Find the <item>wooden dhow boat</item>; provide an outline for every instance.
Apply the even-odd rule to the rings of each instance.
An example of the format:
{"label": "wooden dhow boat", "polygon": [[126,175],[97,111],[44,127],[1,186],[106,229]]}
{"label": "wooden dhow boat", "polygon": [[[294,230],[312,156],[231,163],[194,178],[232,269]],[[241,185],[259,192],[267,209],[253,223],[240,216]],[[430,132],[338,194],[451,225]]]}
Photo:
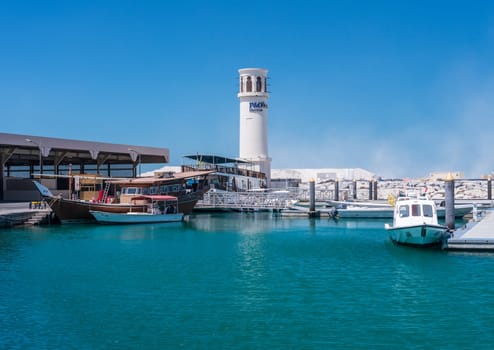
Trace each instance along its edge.
{"label": "wooden dhow boat", "polygon": [[60,196],[56,196],[47,188],[38,182],[33,181],[43,198],[49,205],[61,223],[82,223],[95,222],[94,216],[90,214],[90,210],[110,213],[147,212],[148,204],[145,199],[132,202],[132,197],[147,195],[169,195],[177,197],[178,203],[178,212],[186,215],[191,213],[197,202],[209,188],[207,177],[213,171],[192,171],[190,172],[172,173],[160,176],[118,179],[109,179],[105,181],[104,189],[99,190],[98,197],[90,200],[71,199]]}

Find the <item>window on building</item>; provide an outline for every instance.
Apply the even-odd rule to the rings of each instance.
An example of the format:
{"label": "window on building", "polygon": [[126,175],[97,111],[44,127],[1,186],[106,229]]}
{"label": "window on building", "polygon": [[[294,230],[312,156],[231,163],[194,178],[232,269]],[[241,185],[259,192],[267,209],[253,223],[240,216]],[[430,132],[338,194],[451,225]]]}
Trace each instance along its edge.
{"label": "window on building", "polygon": [[252,81],[250,75],[248,78],[247,76],[246,88],[246,92],[252,92]]}
{"label": "window on building", "polygon": [[262,84],[261,77],[257,77],[256,80],[256,92],[261,92],[262,90]]}

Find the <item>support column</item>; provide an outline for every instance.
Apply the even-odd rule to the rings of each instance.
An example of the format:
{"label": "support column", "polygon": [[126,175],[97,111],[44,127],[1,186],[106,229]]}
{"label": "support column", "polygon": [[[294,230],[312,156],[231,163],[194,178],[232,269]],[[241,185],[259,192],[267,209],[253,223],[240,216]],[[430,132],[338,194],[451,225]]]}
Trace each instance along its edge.
{"label": "support column", "polygon": [[40,174],[43,174],[43,155],[40,147],[39,154],[39,166]]}
{"label": "support column", "polygon": [[371,179],[369,182],[369,200],[372,200],[373,198],[373,182]]}
{"label": "support column", "polygon": [[73,179],[72,172],[72,163],[69,163],[68,170],[69,183],[68,194],[68,198],[71,199],[72,199],[72,183]]}
{"label": "support column", "polygon": [[491,176],[488,177],[487,186],[487,198],[488,200],[492,200],[492,180]]}
{"label": "support column", "polygon": [[376,200],[377,200],[378,196],[378,181],[376,180],[375,179],[373,185],[374,183],[373,199]]}
{"label": "support column", "polygon": [[357,181],[355,180],[353,180],[353,199],[356,200],[357,198]]}
{"label": "support column", "polygon": [[450,229],[455,229],[455,218],[454,205],[455,201],[454,196],[454,192],[455,182],[453,176],[449,173],[445,181],[445,222],[446,226]]}
{"label": "support column", "polygon": [[4,199],[4,178],[5,168],[3,158],[3,154],[0,160],[0,201],[3,201]]}
{"label": "support column", "polygon": [[334,199],[335,201],[339,201],[339,181],[337,180],[335,180],[334,187]]}

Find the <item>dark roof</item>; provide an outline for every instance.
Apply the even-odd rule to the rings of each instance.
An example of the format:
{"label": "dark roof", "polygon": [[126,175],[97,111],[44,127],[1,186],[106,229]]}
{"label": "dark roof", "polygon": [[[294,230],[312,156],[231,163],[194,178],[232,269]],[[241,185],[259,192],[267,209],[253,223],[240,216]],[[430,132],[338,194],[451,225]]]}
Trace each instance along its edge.
{"label": "dark roof", "polygon": [[243,163],[247,163],[249,162],[245,161],[239,159],[224,157],[225,156],[211,155],[198,154],[194,155],[188,155],[183,157],[187,158],[201,162],[212,164],[218,164]]}
{"label": "dark roof", "polygon": [[0,152],[8,159],[7,163],[13,165],[24,165],[28,160],[36,161],[40,151],[45,164],[53,164],[57,161],[63,163],[74,162],[78,163],[83,162],[86,164],[95,164],[98,160],[102,163],[108,162],[120,164],[126,164],[135,161],[142,163],[167,163],[169,159],[169,148],[147,147],[143,146],[74,140],[27,135],[0,133]]}

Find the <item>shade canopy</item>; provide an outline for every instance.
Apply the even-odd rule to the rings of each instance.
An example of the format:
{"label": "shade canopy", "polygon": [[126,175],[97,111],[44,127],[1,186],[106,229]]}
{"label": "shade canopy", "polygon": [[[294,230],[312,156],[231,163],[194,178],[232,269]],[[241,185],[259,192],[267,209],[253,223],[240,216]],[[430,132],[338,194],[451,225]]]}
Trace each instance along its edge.
{"label": "shade canopy", "polygon": [[243,160],[215,155],[198,154],[194,155],[188,155],[183,157],[205,163],[220,165],[218,164],[247,163],[249,162]]}
{"label": "shade canopy", "polygon": [[169,148],[164,148],[150,147],[133,145],[64,139],[27,135],[0,133],[0,150],[1,160],[4,166],[20,166],[38,162],[41,155],[43,165],[56,165],[73,163],[96,164],[109,163],[116,164],[126,164],[135,162],[156,164],[159,163],[167,163],[169,159]]}

